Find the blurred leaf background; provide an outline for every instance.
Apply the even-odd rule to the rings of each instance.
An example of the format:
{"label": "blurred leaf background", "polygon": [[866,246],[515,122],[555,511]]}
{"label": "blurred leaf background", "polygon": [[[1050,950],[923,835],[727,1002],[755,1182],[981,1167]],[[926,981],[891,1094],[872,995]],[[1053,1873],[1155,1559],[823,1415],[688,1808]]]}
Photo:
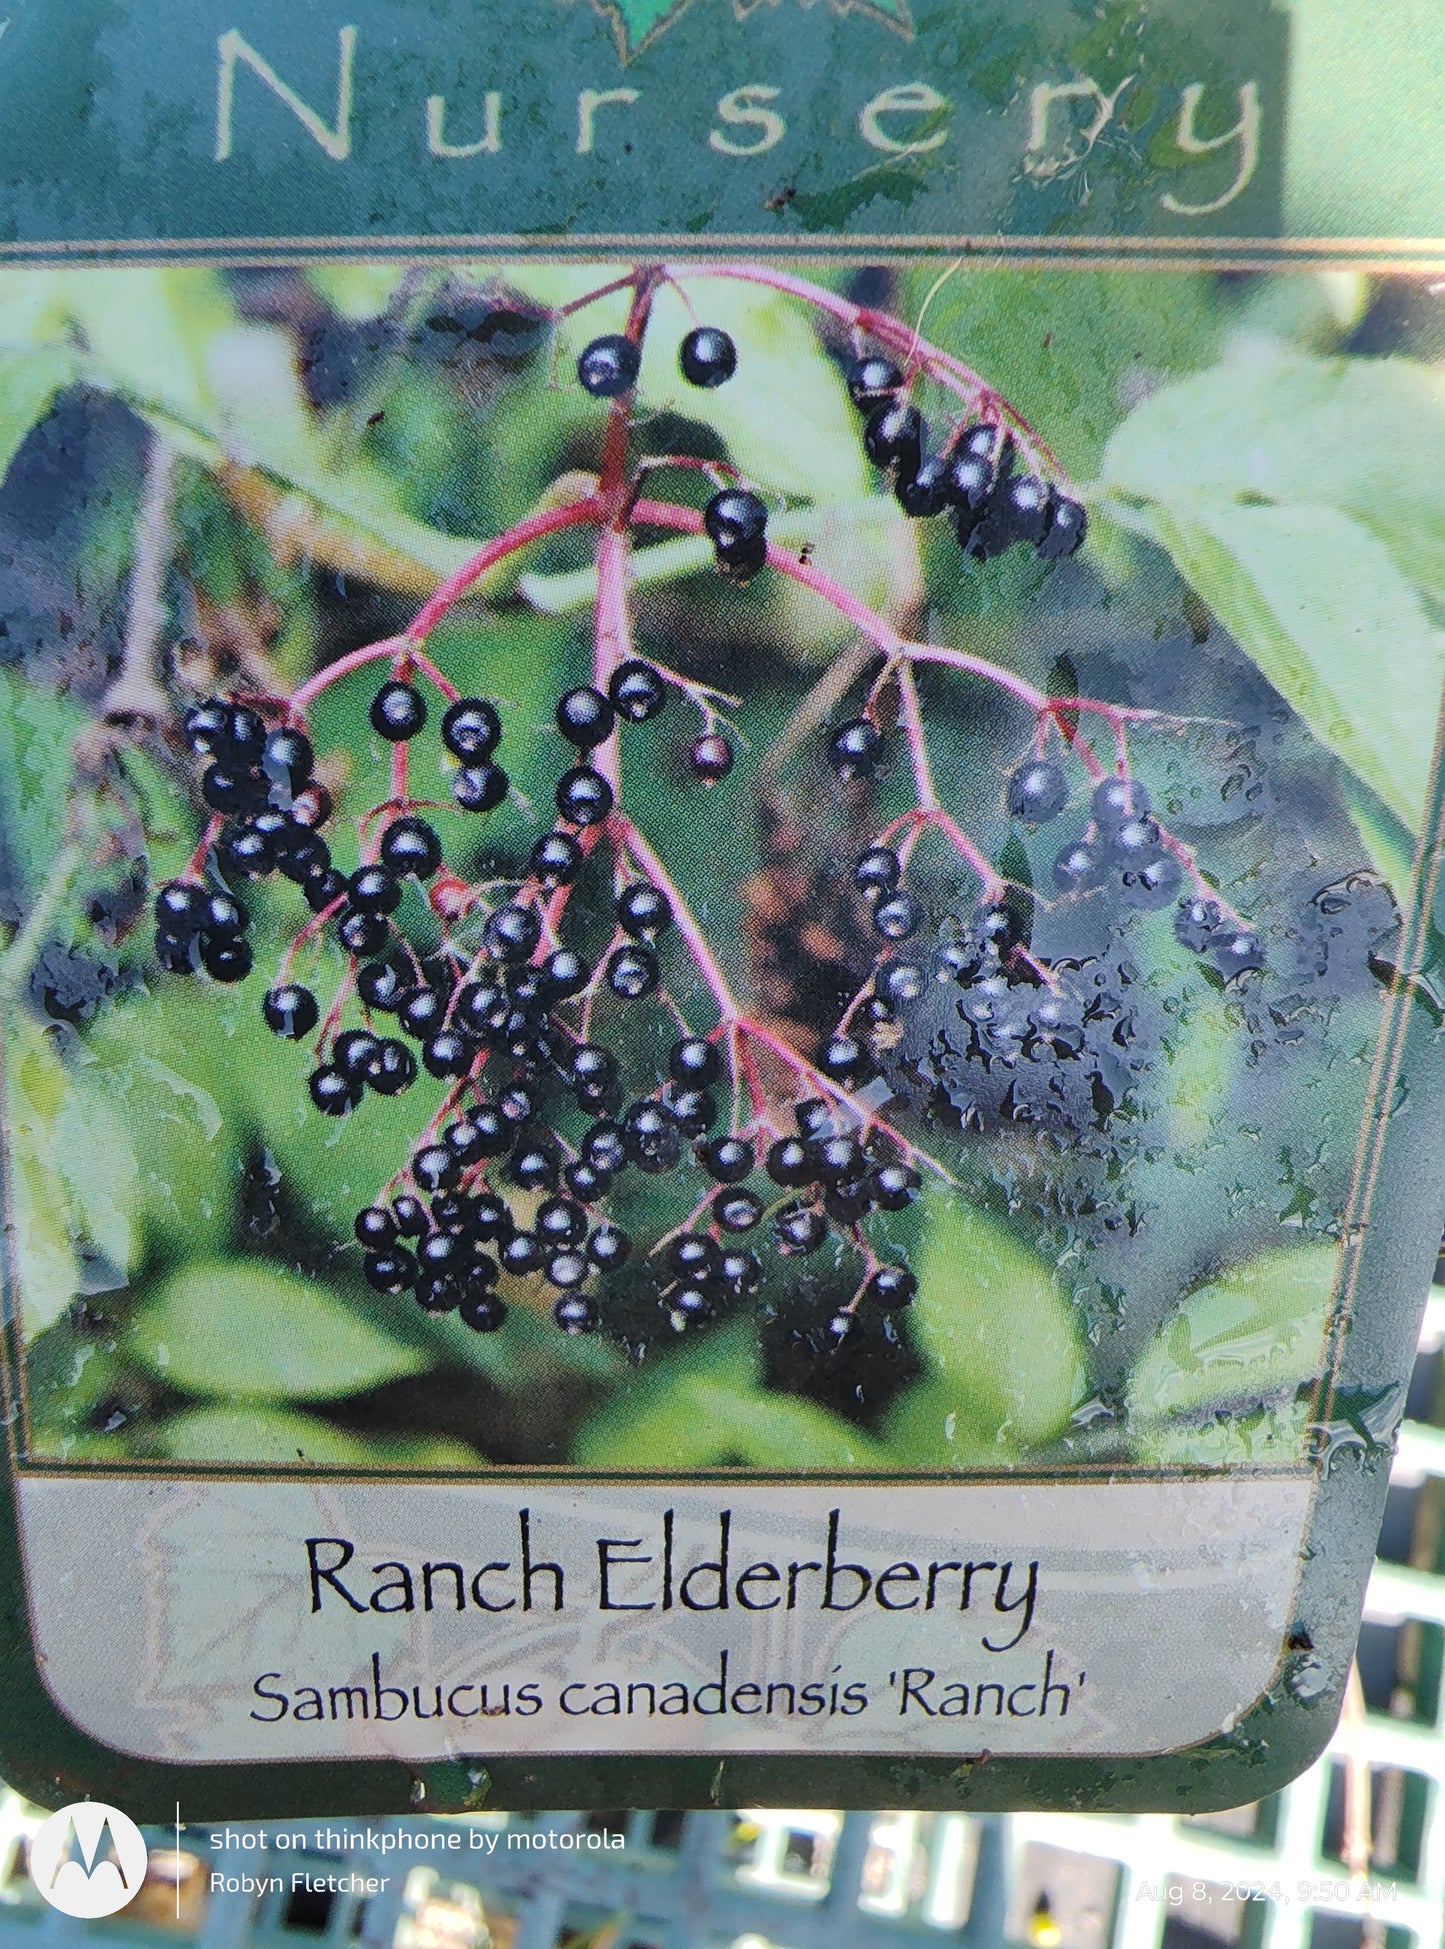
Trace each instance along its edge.
{"label": "blurred leaf background", "polygon": [[[166,980],[147,956],[147,891],[185,861],[199,826],[188,782],[161,738],[94,739],[124,659],[128,583],[147,456],[158,439],[177,456],[156,677],[172,701],[217,685],[285,685],[391,629],[484,538],[528,512],[564,473],[596,467],[602,414],[570,377],[581,344],[622,321],[620,296],[550,328],[547,313],[616,274],[612,266],[408,268],[335,264],[304,271],[102,270],[0,272],[0,891],[10,1185],[32,1451],[48,1456],[448,1469],[537,1462],[642,1468],[946,1470],[1107,1459],[1161,1465],[1299,1453],[1332,1287],[1339,1223],[1385,990],[1363,952],[1337,965],[1298,1045],[1284,1027],[1256,1047],[1239,1001],[1174,944],[1165,915],[1129,923],[1143,990],[1167,1027],[1136,1119],[1082,1209],[1067,1150],[1023,1134],[925,1133],[963,1184],[886,1223],[921,1280],[910,1314],[828,1348],[822,1325],[854,1284],[847,1254],[771,1264],[759,1308],[680,1342],[659,1325],[633,1347],[558,1335],[541,1286],[518,1285],[505,1332],[486,1339],[362,1287],[349,1219],[394,1172],[437,1097],[432,1085],[326,1125],[306,1105],[303,1061],[259,1023],[264,970],[291,930],[273,893],[257,896],[258,974],[238,991]],[[1091,509],[1092,542],[1074,562],[965,564],[944,525],[906,523],[862,456],[838,343],[792,300],[700,275],[691,301],[738,340],[740,375],[716,394],[681,387],[673,350],[690,319],[672,292],[660,295],[640,384],[638,450],[732,461],[772,502],[773,531],[894,617],[1053,685],[1213,722],[1138,734],[1134,761],[1170,823],[1287,965],[1316,891],[1371,866],[1405,895],[1445,671],[1445,410],[1439,301],[1411,280],[968,269],[932,298],[927,332],[1002,390],[1057,452]],[[909,802],[895,774],[862,809],[831,780],[820,732],[777,740],[852,642],[832,611],[772,576],[729,590],[694,541],[643,536],[636,563],[639,649],[740,698],[741,762],[704,802],[686,772],[679,711],[627,737],[627,797],[746,994],[760,979],[746,946],[770,829],[791,810],[811,832],[817,883],[838,902],[856,845]],[[587,545],[565,536],[494,572],[431,646],[458,684],[504,701],[508,771],[524,797],[545,807],[559,765],[551,702],[589,667]],[[1071,813],[1039,836],[1010,832],[1001,789],[1032,728],[979,687],[940,677],[923,685],[935,766],[948,807],[1015,876],[1043,887]],[[365,673],[324,693],[312,727],[345,822],[381,793]],[[439,813],[448,852],[477,871],[514,869],[533,829],[514,802],[484,823]],[[937,276],[932,266],[839,276],[856,294],[914,317]],[[934,919],[965,915],[973,892],[947,859],[923,868]],[[631,1191],[639,1230],[676,1221],[689,1186]],[[700,1027],[706,1002],[678,956],[668,980]],[[654,1065],[670,1031],[661,1020],[633,1052]],[[698,476],[668,476],[667,492],[697,501]]]}

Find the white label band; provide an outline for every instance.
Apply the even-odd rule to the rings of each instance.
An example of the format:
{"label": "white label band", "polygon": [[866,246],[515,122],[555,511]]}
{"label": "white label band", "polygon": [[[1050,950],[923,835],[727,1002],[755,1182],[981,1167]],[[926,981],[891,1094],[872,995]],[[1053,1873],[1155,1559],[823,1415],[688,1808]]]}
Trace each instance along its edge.
{"label": "white label band", "polygon": [[85,1732],[130,1754],[171,1762],[616,1752],[1123,1756],[1177,1750],[1229,1728],[1271,1684],[1287,1633],[1313,1484],[1300,1476],[1145,1483],[852,1485],[286,1482],[24,1476],[18,1485],[21,1536],[41,1671],[57,1704]]}

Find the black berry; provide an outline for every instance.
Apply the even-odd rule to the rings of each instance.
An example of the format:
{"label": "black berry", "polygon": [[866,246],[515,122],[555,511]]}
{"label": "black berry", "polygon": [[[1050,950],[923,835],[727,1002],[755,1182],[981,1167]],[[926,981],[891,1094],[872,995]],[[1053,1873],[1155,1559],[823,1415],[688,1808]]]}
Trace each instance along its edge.
{"label": "black berry", "polygon": [[876,726],[866,719],[860,718],[845,723],[835,734],[829,746],[829,760],[838,776],[844,780],[873,778],[880,766],[884,749],[882,737]]}
{"label": "black berry", "polygon": [[721,1072],[721,1062],[716,1046],[704,1037],[685,1037],[672,1047],[668,1060],[669,1075],[679,1084],[706,1087],[717,1080]]}
{"label": "black berry", "polygon": [[689,763],[694,774],[703,782],[710,785],[720,782],[732,769],[734,754],[729,740],[721,734],[716,732],[701,734],[693,743],[689,756]]}
{"label": "black berry", "polygon": [[1009,777],[1006,798],[1009,814],[1037,825],[1053,820],[1063,809],[1068,800],[1068,784],[1062,769],[1048,760],[1036,759],[1020,765]]}
{"label": "black berry", "polygon": [[392,742],[409,740],[420,732],[426,721],[426,706],[421,694],[411,684],[394,678],[381,686],[373,700],[370,710],[371,726],[379,736]]}
{"label": "black berry", "polygon": [[533,876],[544,886],[553,889],[570,883],[581,866],[583,853],[576,840],[566,832],[554,831],[541,837],[532,848],[529,862]]}
{"label": "black berry", "polygon": [[639,345],[622,334],[607,334],[597,338],[586,347],[576,363],[579,382],[588,393],[598,398],[615,398],[627,392],[634,384],[640,371],[641,355]]}
{"label": "black berry", "polygon": [[646,947],[639,945],[624,945],[613,951],[606,964],[606,980],[613,993],[626,1000],[637,1000],[652,992],[658,984],[659,970],[656,956]]}
{"label": "black berry", "polygon": [[500,718],[494,706],[484,699],[464,698],[450,704],[441,720],[441,737],[446,749],[465,764],[472,764],[490,758],[501,738],[502,730]]}
{"label": "black berry", "polygon": [[461,810],[483,813],[493,810],[506,799],[510,786],[508,775],[502,767],[489,761],[481,761],[474,764],[464,765],[452,774],[450,787],[453,798]]}
{"label": "black berry", "polygon": [[907,401],[894,401],[879,405],[870,415],[865,426],[863,440],[865,452],[872,463],[881,468],[895,468],[901,476],[911,478],[916,475],[921,464],[924,435],[922,418],[917,408]]}
{"label": "black berry", "polygon": [[556,708],[556,721],[560,734],[581,752],[588,751],[609,737],[615,727],[615,713],[608,698],[591,686],[579,686],[563,694]]}
{"label": "black berry", "polygon": [[690,331],[682,341],[679,351],[679,368],[685,380],[695,387],[710,389],[721,385],[732,377],[737,368],[737,350],[732,338],[722,329],[703,326]]}
{"label": "black berry", "polygon": [[570,823],[585,828],[601,823],[610,815],[614,804],[614,794],[611,786],[601,774],[588,766],[580,765],[564,773],[556,788],[555,801],[559,814]]}
{"label": "black berry", "polygon": [[644,881],[625,887],[616,900],[616,913],[619,926],[634,940],[651,942],[673,925],[672,904],[660,889]]}
{"label": "black berry", "polygon": [[903,372],[889,359],[880,355],[859,357],[849,368],[846,381],[850,399],[860,410],[873,407],[895,394],[903,384]]}
{"label": "black berry", "polygon": [[652,666],[638,659],[631,659],[619,665],[610,679],[608,689],[609,699],[617,715],[629,723],[642,723],[657,715],[668,702],[669,687]]}
{"label": "black berry", "polygon": [[383,834],[379,850],[379,864],[390,874],[399,878],[411,874],[422,880],[432,878],[442,862],[441,842],[434,829],[423,819],[409,815],[393,820]]}

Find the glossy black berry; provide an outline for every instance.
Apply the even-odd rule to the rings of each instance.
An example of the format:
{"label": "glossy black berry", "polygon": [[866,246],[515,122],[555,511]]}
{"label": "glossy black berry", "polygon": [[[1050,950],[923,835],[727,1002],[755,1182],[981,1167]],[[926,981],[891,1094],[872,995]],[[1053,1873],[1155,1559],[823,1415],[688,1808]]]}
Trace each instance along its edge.
{"label": "glossy black berry", "polygon": [[368,1252],[363,1261],[363,1276],[372,1288],[381,1294],[398,1294],[414,1285],[418,1276],[417,1262],[411,1253],[399,1246],[380,1252]]}
{"label": "glossy black berry", "polygon": [[670,1083],[665,1099],[677,1123],[680,1134],[689,1140],[704,1136],[716,1123],[719,1112],[715,1097],[707,1090],[680,1087]]}
{"label": "glossy black berry", "polygon": [[535,1270],[541,1262],[541,1249],[535,1235],[525,1231],[513,1231],[500,1246],[499,1259],[501,1270],[513,1276],[523,1276]]}
{"label": "glossy black berry", "polygon": [[915,473],[910,475],[900,472],[895,484],[895,496],[903,512],[912,519],[928,518],[944,511],[954,498],[951,460],[941,455],[929,455],[922,459]]}
{"label": "glossy black berry", "polygon": [[428,1314],[439,1315],[454,1310],[460,1302],[460,1292],[454,1275],[449,1271],[430,1273],[421,1267],[414,1295],[419,1306]]}
{"label": "glossy black berry", "polygon": [[569,1192],[582,1203],[589,1205],[595,1204],[611,1190],[613,1181],[610,1173],[599,1170],[585,1158],[576,1158],[563,1167],[562,1180]]}
{"label": "glossy black berry", "polygon": [[670,688],[652,666],[638,659],[630,659],[619,665],[610,679],[608,689],[609,699],[618,717],[632,724],[645,722],[659,714],[667,703]]}
{"label": "glossy black berry", "polygon": [[331,794],[325,787],[313,780],[293,797],[289,813],[293,823],[305,830],[316,832],[328,822],[334,809]]}
{"label": "glossy black berry", "polygon": [[970,932],[977,942],[1001,959],[1005,959],[1028,940],[1027,909],[1005,900],[978,903],[971,920]]}
{"label": "glossy black berry", "polygon": [[592,969],[574,950],[563,948],[554,950],[545,957],[538,970],[542,995],[550,1003],[571,998],[584,990],[591,979]]}
{"label": "glossy black berry", "polygon": [[723,1252],[714,1271],[714,1282],[732,1298],[744,1298],[757,1291],[762,1282],[762,1267],[755,1254],[746,1248],[733,1247]]}
{"label": "glossy black berry", "polygon": [[681,1156],[681,1138],[675,1120],[665,1105],[653,1099],[644,1099],[630,1107],[624,1118],[623,1141],[628,1159],[647,1174],[656,1175],[674,1168]]}
{"label": "glossy black berry", "polygon": [[827,1221],[821,1213],[811,1208],[794,1206],[778,1214],[774,1221],[772,1230],[774,1246],[780,1255],[787,1257],[807,1256],[819,1247],[827,1233]]}
{"label": "glossy black berry", "polygon": [[565,1197],[556,1196],[547,1198],[539,1207],[534,1222],[536,1234],[544,1243],[556,1246],[573,1246],[585,1239],[588,1230],[585,1212],[578,1204]]}
{"label": "glossy black berry", "polygon": [[960,539],[966,539],[965,529],[970,530],[989,505],[997,480],[993,464],[986,456],[969,451],[953,455],[948,474],[948,498],[961,516]]}
{"label": "glossy black berry", "polygon": [[846,723],[834,734],[829,747],[829,761],[841,780],[870,779],[876,775],[883,759],[884,741],[877,727],[867,719],[859,718]]}
{"label": "glossy black berry", "polygon": [[400,969],[389,961],[374,961],[365,963],[358,969],[356,979],[358,995],[364,1006],[382,1012],[393,1012],[407,984]]}
{"label": "glossy black berry", "polygon": [[218,761],[207,768],[201,780],[201,796],[209,808],[222,813],[236,815],[258,810],[266,803],[268,788],[264,776],[256,769],[239,768]]}
{"label": "glossy black berry", "polygon": [[767,506],[760,497],[747,490],[731,487],[715,494],[704,506],[703,519],[705,532],[718,548],[723,550],[762,541],[765,535],[768,515]]}
{"label": "glossy black berry", "polygon": [[419,1039],[435,1032],[442,1026],[446,1012],[446,1003],[436,990],[428,986],[414,986],[405,990],[398,1000],[397,1013],[402,1028],[409,1034]]}
{"label": "glossy black berry", "polygon": [[611,1051],[596,1044],[582,1043],[572,1050],[569,1079],[574,1087],[596,1094],[604,1093],[616,1082],[618,1074],[617,1060]]}
{"label": "glossy black berry", "polygon": [[579,1148],[583,1157],[596,1168],[612,1175],[623,1169],[629,1158],[623,1132],[620,1126],[610,1119],[603,1119],[590,1126],[584,1135]]}
{"label": "glossy black berry", "polygon": [[470,1073],[476,1062],[478,1054],[477,1046],[472,1039],[456,1027],[444,1027],[428,1038],[422,1048],[422,1062],[429,1074],[440,1079],[464,1077]]}
{"label": "glossy black berry", "polygon": [[1097,784],[1091,796],[1091,812],[1100,836],[1113,839],[1126,824],[1143,819],[1150,814],[1152,801],[1148,790],[1138,779],[1110,775]]}
{"label": "glossy black berry", "polygon": [[416,1253],[420,1272],[425,1275],[449,1274],[455,1272],[464,1259],[466,1247],[456,1232],[437,1229],[421,1240]]}
{"label": "glossy black berry", "polygon": [[215,980],[224,984],[233,984],[243,980],[250,974],[253,964],[253,953],[249,944],[239,935],[206,937],[201,944],[201,960],[206,972]]}
{"label": "glossy black berry", "polygon": [[1126,904],[1146,910],[1160,910],[1175,903],[1184,877],[1179,861],[1167,852],[1159,852],[1144,862],[1126,869],[1122,876],[1122,888]]}
{"label": "glossy black berry", "polygon": [[850,1089],[862,1088],[876,1073],[876,1066],[871,1057],[854,1036],[838,1032],[829,1038],[819,1058],[819,1066],[826,1075]]}
{"label": "glossy black berry", "polygon": [[428,822],[416,816],[408,815],[393,820],[384,831],[379,850],[379,863],[387,873],[399,878],[412,874],[420,880],[427,880],[435,874],[442,862],[442,847],[438,835]]}
{"label": "glossy black berry", "polygon": [[301,883],[302,894],[313,913],[320,914],[335,906],[346,897],[348,890],[347,877],[335,868],[318,866],[309,869]]}
{"label": "glossy black berry", "polygon": [[1063,559],[1075,553],[1086,537],[1089,519],[1082,505],[1067,496],[1056,496],[1053,500],[1046,529],[1042,538],[1036,545],[1039,556],[1044,559]]}
{"label": "glossy black berry", "polygon": [[532,874],[543,886],[554,889],[571,883],[582,863],[583,853],[576,840],[569,834],[554,830],[540,838],[532,848],[529,861]]}
{"label": "glossy black berry", "polygon": [[923,968],[915,962],[907,960],[891,960],[881,965],[875,977],[875,993],[891,1007],[907,1009],[921,1000],[928,986],[927,977]]}
{"label": "glossy black berry", "polygon": [[541,926],[537,913],[532,907],[515,904],[507,904],[495,909],[488,917],[483,930],[483,944],[488,954],[498,961],[516,964],[528,960],[540,940]]}
{"label": "glossy black berry", "polygon": [[585,828],[601,823],[610,815],[614,804],[613,788],[600,773],[588,766],[580,765],[564,773],[556,787],[555,802],[560,816],[574,825]]}
{"label": "glossy black berry", "polygon": [[500,1329],[507,1318],[507,1306],[495,1293],[483,1288],[476,1291],[469,1290],[460,1302],[458,1313],[462,1322],[474,1332],[491,1333]]}
{"label": "glossy black berry", "polygon": [[402,1193],[392,1200],[392,1210],[399,1234],[403,1237],[418,1238],[424,1235],[428,1228],[427,1212],[419,1199],[409,1193]]}
{"label": "glossy black berry", "polygon": [[899,400],[881,404],[871,413],[865,425],[863,439],[864,449],[870,461],[879,468],[894,468],[902,477],[916,476],[921,464],[924,438],[923,421],[918,409],[909,402]]}
{"label": "glossy black berry", "polygon": [[730,1234],[743,1234],[755,1228],[763,1214],[763,1202],[753,1191],[743,1188],[734,1188],[719,1193],[714,1199],[711,1208],[715,1221],[721,1230]]}
{"label": "glossy black berry", "polygon": [[689,763],[694,775],[707,785],[716,784],[726,777],[732,769],[735,756],[730,742],[722,733],[703,733],[694,742],[689,753]]}
{"label": "glossy black berry", "polygon": [[192,751],[198,754],[216,755],[228,745],[231,721],[231,707],[221,699],[211,699],[188,710],[183,725],[185,736]]}
{"label": "glossy black berry", "polygon": [[349,954],[359,957],[370,957],[379,953],[389,938],[388,922],[382,914],[351,908],[342,912],[336,922],[336,937]]}
{"label": "glossy black berry", "polygon": [[1177,907],[1173,925],[1174,934],[1179,943],[1195,953],[1203,953],[1224,924],[1222,910],[1216,901],[1196,895],[1181,901]]}
{"label": "glossy black berry", "polygon": [[639,882],[624,888],[617,898],[616,915],[619,927],[634,940],[652,942],[673,925],[672,905],[664,892],[647,882]]}
{"label": "glossy black berry", "polygon": [[[592,1267],[585,1253],[571,1248],[553,1252],[545,1261],[544,1272],[549,1282],[566,1292],[581,1286],[590,1275]],[[582,1331],[591,1329],[577,1328]]]}
{"label": "glossy black berry", "polygon": [[1262,968],[1265,962],[1264,946],[1260,936],[1251,929],[1228,925],[1220,929],[1210,940],[1208,954],[1213,965],[1227,979]]}
{"label": "glossy black berry", "polygon": [[510,789],[510,779],[501,766],[487,760],[462,766],[451,775],[450,787],[453,799],[462,810],[477,813],[487,813],[503,803]]}
{"label": "glossy black berry", "polygon": [[719,1250],[714,1240],[705,1234],[685,1232],[673,1240],[668,1251],[668,1263],[671,1270],[678,1278],[694,1282],[704,1281],[712,1274],[719,1256]]}
{"label": "glossy black berry", "polygon": [[368,1066],[380,1045],[377,1038],[366,1030],[350,1029],[337,1034],[333,1042],[330,1054],[331,1061],[352,1084],[362,1085],[366,1082]]}
{"label": "glossy black berry", "polygon": [[449,705],[441,720],[441,737],[446,749],[465,765],[475,764],[490,758],[502,736],[502,724],[495,708],[487,699],[463,698]]}
{"label": "glossy black berry", "polygon": [[634,384],[640,371],[641,355],[639,345],[623,334],[606,334],[595,339],[584,349],[577,362],[578,380],[588,393],[597,398],[616,398],[627,392]]}
{"label": "glossy black berry", "polygon": [[288,795],[299,792],[310,780],[314,766],[314,753],[310,741],[302,731],[282,726],[266,735],[261,754],[261,768],[271,782],[284,788]]}
{"label": "glossy black berry", "polygon": [[541,1142],[529,1142],[514,1154],[511,1164],[511,1172],[514,1180],[520,1188],[528,1190],[555,1189],[558,1179],[558,1160],[551,1147]]}
{"label": "glossy black berry", "polygon": [[1105,870],[1104,863],[1097,848],[1080,841],[1062,849],[1055,859],[1052,870],[1055,885],[1063,892],[1085,892],[1101,885]]}
{"label": "glossy black berry", "polygon": [[557,1302],[553,1310],[553,1317],[558,1327],[569,1336],[590,1334],[597,1331],[601,1323],[601,1317],[595,1301],[581,1293],[570,1293]]}
{"label": "glossy black berry", "polygon": [[459,1181],[461,1170],[460,1162],[445,1144],[430,1144],[418,1152],[412,1160],[410,1169],[413,1179],[420,1188],[429,1193],[454,1189]]}
{"label": "glossy black berry", "polygon": [[896,1163],[882,1166],[874,1173],[870,1187],[872,1200],[879,1208],[890,1211],[901,1211],[914,1201],[921,1187],[919,1172],[904,1164]]}
{"label": "glossy black berry", "polygon": [[354,1233],[358,1243],[374,1251],[385,1251],[397,1241],[398,1231],[394,1214],[384,1207],[368,1207],[359,1212],[354,1221]]}
{"label": "glossy black berry", "polygon": [[275,869],[275,853],[268,835],[251,825],[232,825],[223,831],[216,845],[215,856],[224,877],[229,880],[263,877]]}
{"label": "glossy black berry", "polygon": [[698,1161],[716,1182],[727,1185],[739,1184],[750,1175],[755,1165],[755,1150],[752,1144],[740,1138],[729,1136],[714,1140],[699,1148]]}
{"label": "glossy black berry", "polygon": [[626,1232],[611,1223],[598,1226],[587,1242],[587,1255],[595,1267],[605,1272],[614,1270],[626,1262],[631,1252],[631,1242]]}
{"label": "glossy black berry", "polygon": [[424,699],[414,686],[398,679],[392,679],[383,684],[374,697],[370,709],[370,721],[373,729],[382,738],[392,742],[408,740],[417,735],[425,725],[427,713]]}
{"label": "glossy black berry", "polygon": [[399,882],[380,866],[373,865],[360,868],[350,876],[348,884],[349,901],[352,908],[362,914],[388,915],[394,912],[400,903],[401,889]]}
{"label": "glossy black berry", "polygon": [[329,868],[331,864],[330,848],[320,834],[298,825],[293,819],[289,821],[290,830],[275,845],[276,863],[281,873],[298,885],[303,885],[312,870]]}
{"label": "glossy black berry", "polygon": [[556,722],[560,734],[582,753],[588,751],[608,738],[615,727],[615,713],[608,698],[591,686],[583,685],[565,692],[559,700],[556,710]]}
{"label": "glossy black berry", "polygon": [[162,886],[156,894],[153,909],[158,928],[177,936],[182,936],[198,929],[206,922],[207,897],[204,887],[189,882],[171,881]]}
{"label": "glossy black berry", "polygon": [[711,1295],[704,1287],[688,1284],[677,1287],[667,1297],[665,1303],[675,1328],[680,1331],[691,1324],[699,1324],[711,1319],[715,1311],[715,1304]]}
{"label": "glossy black berry", "polygon": [[405,1043],[399,1043],[393,1035],[384,1035],[377,1044],[367,1068],[367,1088],[375,1090],[377,1095],[399,1095],[417,1080],[417,1060]]}
{"label": "glossy black berry", "polygon": [[910,938],[922,926],[925,911],[918,898],[906,890],[899,890],[880,903],[873,911],[873,926],[882,937],[891,941],[899,941]]}
{"label": "glossy black berry", "polygon": [[861,410],[875,407],[895,394],[903,383],[903,373],[892,360],[880,355],[868,355],[856,359],[849,367],[846,380],[849,396],[853,404]]}
{"label": "glossy black berry", "polygon": [[909,1305],[917,1290],[917,1279],[905,1266],[884,1265],[877,1270],[864,1287],[861,1299],[885,1311],[904,1308]]}
{"label": "glossy black berry", "polygon": [[503,1198],[497,1193],[483,1190],[473,1200],[472,1226],[477,1238],[488,1241],[506,1239],[514,1229],[510,1209]]}
{"label": "glossy black berry", "polygon": [[679,1084],[705,1087],[715,1082],[721,1074],[721,1060],[716,1046],[704,1037],[684,1037],[673,1046],[668,1057],[668,1071],[672,1079]]}
{"label": "glossy black berry", "polygon": [[362,1087],[350,1079],[338,1068],[329,1064],[323,1064],[313,1071],[308,1080],[308,1086],[312,1102],[324,1115],[341,1116],[354,1109],[361,1099]]}
{"label": "glossy black berry", "polygon": [[866,898],[874,899],[888,895],[897,887],[902,871],[902,863],[897,853],[887,846],[873,846],[864,851],[855,862],[852,875],[855,886]]}
{"label": "glossy black berry", "polygon": [[607,960],[605,974],[608,985],[614,994],[625,1000],[637,1000],[652,992],[658,986],[659,970],[656,956],[645,946],[629,944],[615,949]]}
{"label": "glossy black berry", "polygon": [[1067,779],[1061,768],[1048,760],[1035,759],[1018,766],[1008,780],[1006,801],[1009,814],[1036,825],[1051,821],[1064,809],[1069,795]]}
{"label": "glossy black berry", "polygon": [[690,330],[679,347],[679,368],[685,380],[695,387],[711,389],[723,384],[733,376],[737,367],[737,349],[730,335],[719,328],[703,326]]}
{"label": "glossy black berry", "polygon": [[783,1138],[774,1142],[768,1151],[765,1163],[766,1172],[773,1182],[784,1188],[800,1188],[814,1180],[815,1168],[808,1148],[801,1138]]}

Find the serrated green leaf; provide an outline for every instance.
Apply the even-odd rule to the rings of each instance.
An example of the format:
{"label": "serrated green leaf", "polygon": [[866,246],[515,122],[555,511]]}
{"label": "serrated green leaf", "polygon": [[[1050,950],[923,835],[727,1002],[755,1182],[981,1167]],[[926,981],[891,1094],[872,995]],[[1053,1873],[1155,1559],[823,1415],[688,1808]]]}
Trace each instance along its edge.
{"label": "serrated green leaf", "polygon": [[1339,1257],[1335,1244],[1317,1243],[1294,1248],[1274,1248],[1230,1269],[1186,1297],[1175,1314],[1162,1325],[1134,1369],[1129,1388],[1129,1421],[1136,1430],[1178,1427],[1186,1417],[1203,1429],[1215,1415],[1242,1413],[1283,1394],[1292,1394],[1316,1376]]}
{"label": "serrated green leaf", "polygon": [[192,1262],[174,1275],[132,1321],[126,1341],[128,1355],[173,1387],[202,1396],[292,1400],[339,1398],[421,1371],[427,1363],[424,1353],[380,1330],[318,1281],[307,1281],[263,1263],[217,1259]]}
{"label": "serrated green leaf", "polygon": [[959,1198],[935,1192],[920,1201],[922,1242],[910,1257],[920,1285],[910,1313],[910,1334],[930,1369],[923,1383],[906,1395],[887,1422],[888,1446],[911,1461],[948,1467],[978,1460],[991,1451],[1002,1461],[1050,1441],[1063,1430],[1084,1392],[1086,1373],[1077,1323],[1070,1304],[1043,1262],[997,1221]]}

